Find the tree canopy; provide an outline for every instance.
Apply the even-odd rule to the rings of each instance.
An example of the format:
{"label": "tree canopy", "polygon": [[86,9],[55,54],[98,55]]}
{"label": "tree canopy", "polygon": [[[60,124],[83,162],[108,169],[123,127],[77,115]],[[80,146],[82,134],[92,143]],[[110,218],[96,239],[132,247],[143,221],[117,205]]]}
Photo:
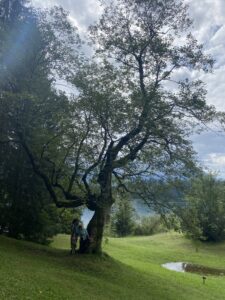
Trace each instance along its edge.
{"label": "tree canopy", "polygon": [[[194,154],[189,137],[196,125],[211,121],[215,114],[214,108],[206,104],[206,91],[203,83],[199,80],[192,80],[185,78],[176,79],[178,70],[188,69],[210,72],[213,65],[213,59],[204,53],[203,48],[190,33],[191,21],[188,16],[187,7],[182,1],[115,0],[103,4],[103,12],[98,22],[90,27],[89,33],[95,55],[90,59],[85,58],[80,49],[80,39],[61,8],[55,8],[49,11],[38,11],[33,9],[31,21],[24,18],[19,18],[22,28],[28,21],[35,24],[32,39],[23,36],[25,47],[21,47],[12,70],[7,62],[5,53],[15,50],[15,38],[12,33],[13,46],[8,40],[1,50],[0,68],[8,72],[1,85],[1,111],[4,117],[3,130],[3,140],[20,145],[24,150],[35,172],[43,181],[52,199],[58,207],[76,207],[84,205],[95,212],[88,226],[89,235],[93,237],[89,252],[101,252],[101,243],[104,225],[114,200],[113,189],[120,188],[128,190],[127,183],[137,177],[164,174],[182,174],[194,165]],[[59,76],[71,84],[76,92],[70,96],[55,90],[54,83]],[[24,70],[23,77],[20,70]]]}

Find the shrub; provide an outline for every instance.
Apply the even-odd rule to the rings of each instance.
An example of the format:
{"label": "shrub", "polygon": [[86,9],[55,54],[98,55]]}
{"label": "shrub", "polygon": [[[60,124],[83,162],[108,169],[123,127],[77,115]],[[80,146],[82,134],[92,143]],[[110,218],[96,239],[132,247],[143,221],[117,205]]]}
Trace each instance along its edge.
{"label": "shrub", "polygon": [[151,235],[167,231],[167,229],[163,221],[160,216],[156,215],[152,215],[154,216],[142,217],[140,221],[141,222],[136,223],[136,225],[134,231],[134,235],[141,235],[139,236],[147,235]]}

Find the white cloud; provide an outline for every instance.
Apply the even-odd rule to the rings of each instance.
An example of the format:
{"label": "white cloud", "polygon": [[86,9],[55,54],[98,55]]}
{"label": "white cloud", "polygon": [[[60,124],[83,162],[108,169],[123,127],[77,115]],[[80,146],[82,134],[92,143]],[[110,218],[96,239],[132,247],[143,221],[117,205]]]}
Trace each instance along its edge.
{"label": "white cloud", "polygon": [[189,7],[190,14],[194,21],[193,26],[193,33],[200,42],[204,44],[207,54],[211,54],[216,61],[214,70],[213,74],[192,73],[193,77],[202,79],[207,85],[208,92],[207,99],[208,103],[215,105],[217,109],[225,111],[225,103],[224,99],[225,91],[225,87],[223,78],[225,73],[225,4],[225,0],[203,0],[199,1],[193,0],[187,0],[184,2],[188,3]]}
{"label": "white cloud", "polygon": [[202,166],[209,170],[217,172],[219,172],[220,176],[224,177],[225,179],[225,133],[223,132],[217,132],[219,131],[216,127],[215,130],[211,130],[204,132],[200,135],[195,134],[192,138],[194,148],[197,153],[197,157],[200,162]]}
{"label": "white cloud", "polygon": [[48,7],[56,5],[60,5],[61,6],[67,11],[70,13],[70,19],[72,22],[78,29],[81,35],[85,35],[88,26],[92,24],[97,19],[101,12],[101,8],[99,2],[100,1],[92,0],[45,0],[47,1],[39,0],[31,0],[31,1],[35,6],[40,7]]}
{"label": "white cloud", "polygon": [[225,169],[225,153],[211,153],[207,155],[206,161],[207,161],[215,166],[220,167],[224,167]]}
{"label": "white cloud", "polygon": [[202,160],[203,168],[207,171],[213,172],[217,173],[220,177],[225,178],[225,152],[223,153],[208,153],[204,160]]}

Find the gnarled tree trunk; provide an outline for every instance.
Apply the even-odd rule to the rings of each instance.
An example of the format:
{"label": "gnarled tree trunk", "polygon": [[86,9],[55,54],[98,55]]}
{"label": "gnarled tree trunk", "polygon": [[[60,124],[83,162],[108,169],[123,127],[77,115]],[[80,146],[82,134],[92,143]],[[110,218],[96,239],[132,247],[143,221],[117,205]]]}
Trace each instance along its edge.
{"label": "gnarled tree trunk", "polygon": [[88,232],[89,236],[89,241],[88,245],[84,249],[80,249],[81,251],[79,252],[84,253],[101,254],[102,252],[102,242],[104,230],[105,225],[109,217],[110,213],[111,207],[113,203],[110,198],[105,199],[104,198],[100,200],[100,205],[96,207],[94,214],[87,227]]}
{"label": "gnarled tree trunk", "polygon": [[88,225],[87,229],[89,234],[90,240],[89,247],[87,247],[86,251],[89,253],[93,253],[100,254],[102,251],[102,241],[104,229],[105,222],[106,216],[105,218],[106,213],[104,209],[100,208],[98,208],[95,212],[93,216]]}
{"label": "gnarled tree trunk", "polygon": [[89,241],[85,247],[81,248],[80,249],[80,253],[84,253],[101,254],[102,252],[102,242],[104,230],[104,227],[109,214],[110,208],[111,207],[106,207],[108,208],[97,208],[94,213],[94,214],[87,227],[87,228],[89,235]]}
{"label": "gnarled tree trunk", "polygon": [[110,214],[111,207],[113,203],[111,180],[112,181],[111,157],[110,152],[109,151],[108,155],[107,162],[104,169],[100,173],[98,178],[98,182],[101,188],[101,194],[98,199],[95,209],[95,212],[87,227],[90,239],[90,243],[84,252],[91,253],[100,254],[102,251],[102,240],[104,231],[104,227],[106,223],[107,219]]}

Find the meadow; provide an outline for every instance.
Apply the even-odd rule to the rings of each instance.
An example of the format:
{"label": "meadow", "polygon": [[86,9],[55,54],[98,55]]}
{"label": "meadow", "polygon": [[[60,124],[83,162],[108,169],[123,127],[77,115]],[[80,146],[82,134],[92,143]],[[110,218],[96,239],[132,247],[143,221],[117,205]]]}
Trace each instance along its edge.
{"label": "meadow", "polygon": [[86,255],[78,255],[70,256],[69,251],[69,235],[57,235],[50,247],[35,244],[27,242],[10,239],[6,237],[0,237],[0,299],[6,300],[10,299],[87,299],[91,300],[98,299],[138,299],[173,300],[188,299],[192,300],[225,299],[225,276],[208,276],[204,285],[200,274],[180,273],[162,268],[162,264],[168,262],[190,262],[212,267],[225,269],[225,243],[215,244],[195,244],[178,233],[166,233],[147,237],[109,238],[108,243],[104,242],[104,255],[100,256]]}

